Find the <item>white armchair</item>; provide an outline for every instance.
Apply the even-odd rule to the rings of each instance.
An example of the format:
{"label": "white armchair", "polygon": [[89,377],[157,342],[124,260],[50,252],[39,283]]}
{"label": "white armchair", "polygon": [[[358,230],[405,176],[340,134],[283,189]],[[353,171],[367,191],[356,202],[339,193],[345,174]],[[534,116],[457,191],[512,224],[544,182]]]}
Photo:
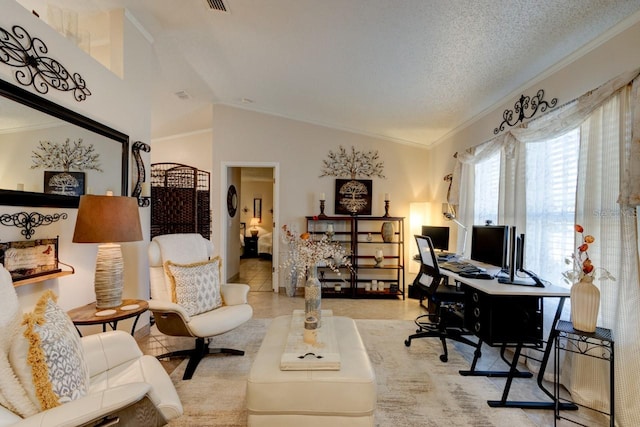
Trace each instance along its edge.
{"label": "white armchair", "polygon": [[[229,332],[251,319],[253,311],[247,300],[249,286],[244,284],[220,284],[219,269],[219,259],[210,260],[214,249],[212,242],[195,233],[155,236],[149,246],[151,293],[149,307],[153,314],[158,330],[166,335],[195,337],[195,348],[170,352],[157,357],[190,357],[183,378],[190,380],[203,357],[214,354],[244,355],[244,351],[225,348],[210,348],[209,344],[212,337]],[[203,304],[202,299],[214,299],[221,296],[220,306]],[[181,288],[186,297],[192,297],[190,306],[180,299]],[[202,280],[205,273],[209,279]],[[219,285],[219,295],[215,294]]]}
{"label": "white armchair", "polygon": [[[42,411],[38,403],[29,398],[28,385],[23,382],[24,366],[13,362],[13,352],[23,330],[20,321],[22,315],[10,275],[0,264],[0,371],[2,378],[0,382],[0,427],[16,426],[21,427],[95,426],[105,424],[112,420],[119,419],[119,426],[156,426],[165,425],[167,421],[181,415],[183,410],[180,400],[170,378],[158,360],[151,356],[143,355],[133,337],[122,331],[112,331],[79,338],[89,378],[88,389],[84,396]],[[27,372],[27,377],[31,378],[31,372]]]}

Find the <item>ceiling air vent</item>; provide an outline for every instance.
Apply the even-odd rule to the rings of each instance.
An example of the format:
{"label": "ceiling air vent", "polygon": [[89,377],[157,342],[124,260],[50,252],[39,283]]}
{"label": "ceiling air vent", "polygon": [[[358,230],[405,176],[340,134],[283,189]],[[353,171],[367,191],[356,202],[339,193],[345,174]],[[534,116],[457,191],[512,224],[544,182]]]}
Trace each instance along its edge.
{"label": "ceiling air vent", "polygon": [[191,98],[191,97],[187,91],[181,90],[182,91],[175,92],[175,94],[179,99],[183,100],[187,100]]}
{"label": "ceiling air vent", "polygon": [[206,2],[210,8],[210,9],[219,11],[227,13],[229,13],[229,10],[225,4],[223,0],[206,0]]}

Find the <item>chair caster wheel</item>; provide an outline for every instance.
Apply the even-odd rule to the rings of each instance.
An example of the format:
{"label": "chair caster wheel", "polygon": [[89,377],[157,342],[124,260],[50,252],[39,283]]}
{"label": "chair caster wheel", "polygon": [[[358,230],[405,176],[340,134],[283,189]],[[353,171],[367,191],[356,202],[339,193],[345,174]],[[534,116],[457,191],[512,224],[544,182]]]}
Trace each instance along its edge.
{"label": "chair caster wheel", "polygon": [[440,360],[444,363],[448,362],[448,356],[443,354],[439,356]]}
{"label": "chair caster wheel", "polygon": [[411,344],[411,340],[408,339],[404,341],[405,345],[405,346],[409,347]]}

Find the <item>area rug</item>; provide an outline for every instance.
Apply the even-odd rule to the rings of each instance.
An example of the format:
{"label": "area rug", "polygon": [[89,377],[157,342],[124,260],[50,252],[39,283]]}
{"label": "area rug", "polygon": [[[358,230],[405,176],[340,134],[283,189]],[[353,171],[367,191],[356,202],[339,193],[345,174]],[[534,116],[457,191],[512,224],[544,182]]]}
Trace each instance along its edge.
{"label": "area rug", "polygon": [[[440,362],[441,347],[438,340],[431,339],[415,340],[409,348],[404,345],[404,339],[415,330],[414,322],[398,320],[355,320],[376,373],[378,402],[375,418],[377,426],[472,427],[526,427],[535,425],[521,409],[492,409],[486,404],[486,399],[499,397],[501,392],[491,381],[483,377],[463,377],[458,374],[458,369],[468,369],[469,363],[450,345],[448,363]],[[171,427],[188,426],[246,426],[247,414],[245,408],[246,381],[252,363],[271,319],[252,319],[240,328],[215,340],[215,346],[245,349],[245,356],[226,356],[204,358],[191,381],[181,380],[187,361],[181,363],[171,375],[184,407],[184,416],[169,423]]]}

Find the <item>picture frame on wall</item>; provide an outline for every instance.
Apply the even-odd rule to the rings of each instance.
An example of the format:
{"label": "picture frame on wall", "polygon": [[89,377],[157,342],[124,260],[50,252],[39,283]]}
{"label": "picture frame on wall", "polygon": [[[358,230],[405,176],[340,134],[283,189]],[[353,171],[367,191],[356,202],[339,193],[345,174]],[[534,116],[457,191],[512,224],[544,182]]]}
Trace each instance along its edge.
{"label": "picture frame on wall", "polygon": [[254,198],[254,208],[253,217],[259,219],[259,222],[262,222],[262,199],[260,198]]}
{"label": "picture frame on wall", "polygon": [[80,196],[85,194],[85,172],[48,171],[44,171],[44,193],[49,194],[54,194],[70,196]]}
{"label": "picture frame on wall", "polygon": [[12,280],[16,281],[53,273],[61,271],[58,264],[58,238],[52,238],[23,241],[0,242],[0,261],[11,274]]}
{"label": "picture frame on wall", "polygon": [[336,179],[335,186],[335,215],[371,215],[372,209],[372,180],[346,179]]}

